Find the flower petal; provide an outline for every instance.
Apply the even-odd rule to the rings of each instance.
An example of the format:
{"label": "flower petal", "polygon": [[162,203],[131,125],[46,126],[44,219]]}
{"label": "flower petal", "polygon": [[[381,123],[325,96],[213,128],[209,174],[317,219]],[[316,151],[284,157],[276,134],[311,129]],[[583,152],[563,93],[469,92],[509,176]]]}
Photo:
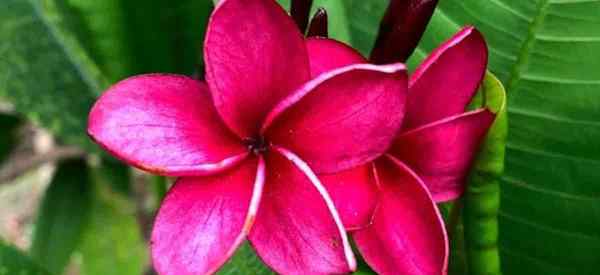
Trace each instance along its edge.
{"label": "flower petal", "polygon": [[207,31],[205,45],[206,77],[218,111],[230,128],[242,138],[255,137],[266,114],[280,101],[309,79],[308,57],[303,37],[293,21],[281,7],[274,0],[222,0],[211,17]]}
{"label": "flower petal", "polygon": [[476,155],[480,144],[484,138],[495,117],[493,113],[486,109],[481,109],[476,111],[466,113],[435,122],[401,134],[394,142],[389,153],[408,165],[422,178],[436,202],[442,202],[458,198],[463,193],[467,174]]}
{"label": "flower petal", "polygon": [[379,192],[374,177],[373,164],[369,163],[334,174],[325,174],[319,175],[321,181],[331,196],[344,224],[346,230],[354,230],[361,229],[367,226],[371,223],[372,216],[378,202],[378,196]]}
{"label": "flower petal", "polygon": [[482,35],[474,27],[466,27],[431,53],[428,57],[417,69],[411,77],[409,85],[409,94],[406,117],[403,127],[405,129],[412,129],[428,123],[450,116],[462,113],[475,94],[485,74],[488,57],[487,47]]}
{"label": "flower petal", "polygon": [[196,80],[184,76],[160,74],[150,74],[129,78],[116,84],[101,96],[92,109],[89,116],[88,133],[98,143],[115,156],[134,166],[149,171],[171,176],[189,176],[207,174],[222,170],[244,159],[248,153],[241,140],[228,130],[216,112],[206,85]]}
{"label": "flower petal", "polygon": [[268,171],[264,194],[256,219],[255,225],[251,231],[249,237],[250,242],[264,262],[280,274],[338,274],[347,273],[355,269],[356,263],[339,215],[336,210],[330,197],[315,175],[302,160],[285,149],[277,148],[277,152],[268,153],[267,160]]}
{"label": "flower petal", "polygon": [[201,177],[188,177],[179,179],[171,189],[162,204],[156,219],[152,234],[152,252],[153,264],[159,274],[175,274],[179,275],[206,274],[212,274],[231,257],[237,248],[245,239],[253,224],[261,197],[265,180],[265,165],[263,159],[257,161],[248,161],[236,168],[215,176]]}
{"label": "flower petal", "polygon": [[378,180],[382,190],[381,201],[375,213],[372,225],[363,230],[355,231],[353,237],[361,253],[369,265],[379,274],[409,274],[432,275],[446,274],[448,257],[448,242],[443,221],[423,182],[405,165],[392,157],[387,158],[380,158],[376,163]]}
{"label": "flower petal", "polygon": [[341,42],[331,39],[319,37],[312,37],[307,39],[306,44],[308,52],[311,73],[311,77],[314,78],[324,72],[350,65],[368,63],[368,61],[358,52],[349,46]]}
{"label": "flower petal", "polygon": [[323,73],[305,85],[294,94],[283,101],[270,113],[263,127],[267,137],[272,142],[287,148],[298,154],[318,173],[334,173],[363,164],[381,155],[389,146],[402,122],[407,86],[407,78],[404,65],[396,64],[381,66],[366,64],[356,64]]}

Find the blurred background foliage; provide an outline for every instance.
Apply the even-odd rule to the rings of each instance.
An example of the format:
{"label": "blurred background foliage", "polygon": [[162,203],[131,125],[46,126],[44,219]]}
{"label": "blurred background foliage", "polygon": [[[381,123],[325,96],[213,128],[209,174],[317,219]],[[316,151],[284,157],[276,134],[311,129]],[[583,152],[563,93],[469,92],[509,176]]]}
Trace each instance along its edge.
{"label": "blurred background foliage", "polygon": [[[148,175],[124,166],[99,150],[86,135],[87,114],[96,97],[110,84],[130,75],[151,72],[168,72],[203,77],[202,50],[203,33],[214,2],[208,0],[101,0],[0,0],[0,162],[0,274],[125,274],[152,274],[147,241],[153,215],[171,180]],[[600,15],[600,2],[593,0],[441,0],[419,48],[408,62],[411,70],[434,48],[465,24],[472,24],[483,32],[490,46],[490,70],[507,86],[509,123],[504,176],[473,173],[471,180],[496,183],[487,187],[475,184],[465,201],[441,206],[451,221],[453,212],[464,212],[464,225],[459,216],[453,235],[451,272],[455,274],[498,274],[501,267],[503,274],[594,275],[600,270]],[[329,32],[332,37],[350,44],[368,56],[388,0],[315,0],[313,8],[326,7],[329,14]],[[220,274],[271,274],[245,244]],[[480,239],[469,239],[469,230],[480,230]],[[479,193],[483,195],[483,204],[473,204]],[[372,273],[361,264],[360,274]],[[287,9],[290,1],[280,0]],[[499,253],[500,261],[495,260],[494,253]],[[485,171],[490,167],[476,166]]]}

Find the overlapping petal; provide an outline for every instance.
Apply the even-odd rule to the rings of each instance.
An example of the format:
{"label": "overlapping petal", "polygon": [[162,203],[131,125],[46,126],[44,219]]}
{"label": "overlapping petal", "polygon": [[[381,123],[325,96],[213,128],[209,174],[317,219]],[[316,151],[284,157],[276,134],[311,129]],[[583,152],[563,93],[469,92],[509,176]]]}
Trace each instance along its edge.
{"label": "overlapping petal", "polygon": [[253,137],[257,134],[260,124],[272,107],[309,79],[309,70],[308,59],[302,35],[292,20],[275,1],[253,0],[222,0],[214,11],[208,26],[205,43],[206,77],[217,109],[228,126],[242,138]]}
{"label": "overlapping petal", "polygon": [[205,84],[185,76],[158,74],[150,74],[130,78],[118,83],[105,92],[92,109],[89,116],[88,133],[97,142],[114,155],[130,164],[145,170],[171,176],[208,174],[220,171],[246,158],[246,150],[239,139],[223,124],[212,103],[210,94]]}
{"label": "overlapping petal", "polygon": [[495,117],[493,113],[486,109],[481,109],[435,122],[401,134],[394,142],[389,153],[401,160],[413,169],[424,181],[436,202],[441,202],[455,199],[462,195],[466,178],[473,160],[477,153],[479,146]]}
{"label": "overlapping petal", "polygon": [[487,47],[482,35],[474,27],[466,27],[431,53],[427,58],[416,70],[410,79],[406,118],[403,125],[403,129],[412,129],[428,123],[464,112],[466,107],[476,92],[485,74],[488,57]]}
{"label": "overlapping petal", "polygon": [[294,94],[283,101],[270,113],[262,129],[270,141],[294,151],[318,173],[333,173],[363,164],[381,155],[389,146],[401,124],[403,118],[407,86],[407,77],[404,65],[398,64],[379,66],[368,64],[358,64],[344,67],[324,73],[307,83]]}
{"label": "overlapping petal", "polygon": [[277,152],[270,152],[267,156],[268,173],[263,198],[256,219],[255,225],[251,231],[249,237],[250,242],[263,261],[277,272],[281,274],[341,274],[351,272],[355,267],[356,263],[340,218],[331,199],[315,175],[304,162],[287,150],[279,148]]}
{"label": "overlapping petal", "polygon": [[311,77],[314,78],[323,73],[335,69],[354,64],[368,63],[368,61],[358,52],[346,44],[331,39],[319,37],[314,37],[307,39],[306,44],[309,58]]}
{"label": "overlapping petal", "polygon": [[241,165],[216,176],[198,177],[187,177],[179,179],[171,189],[162,204],[156,219],[152,234],[152,257],[154,266],[159,273],[165,275],[183,275],[210,274],[218,269],[232,255],[248,234],[254,221],[262,193],[265,180],[265,169],[263,159],[257,160],[248,160]]}
{"label": "overlapping petal", "polygon": [[371,223],[372,216],[378,202],[379,191],[375,182],[373,165],[370,163],[333,174],[325,174],[319,175],[321,181],[331,196],[338,211],[347,230],[355,230],[363,228],[367,226]]}
{"label": "overlapping petal", "polygon": [[353,232],[354,239],[361,253],[369,265],[379,274],[385,275],[392,274],[409,274],[432,275],[446,274],[448,255],[447,239],[442,219],[424,184],[415,173],[400,161],[392,157],[379,159],[376,163],[378,181],[382,190],[381,201],[374,215],[372,225],[362,230]]}

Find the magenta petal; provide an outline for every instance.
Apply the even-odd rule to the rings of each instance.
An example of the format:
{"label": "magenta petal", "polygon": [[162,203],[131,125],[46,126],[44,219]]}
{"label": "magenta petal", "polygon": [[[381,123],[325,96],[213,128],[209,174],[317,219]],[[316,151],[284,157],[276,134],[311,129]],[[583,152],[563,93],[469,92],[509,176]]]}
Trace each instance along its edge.
{"label": "magenta petal", "polygon": [[93,107],[89,115],[88,132],[93,139],[115,156],[139,168],[149,171],[172,176],[184,175],[189,176],[207,174],[222,170],[244,159],[248,153],[240,139],[230,132],[221,120],[212,103],[211,96],[205,84],[184,76],[160,74],[150,74],[129,78],[118,83],[105,92]]}
{"label": "magenta petal", "polygon": [[371,223],[372,216],[378,202],[378,196],[379,192],[374,177],[373,164],[369,163],[334,174],[325,174],[319,175],[321,181],[331,196],[344,224],[346,230],[354,230],[361,229],[367,226]]}
{"label": "magenta petal", "polygon": [[368,61],[357,51],[343,43],[330,39],[318,37],[315,37],[307,39],[306,44],[308,52],[312,79],[323,73],[335,69],[354,64],[368,63]]}
{"label": "magenta petal", "polygon": [[450,116],[462,113],[475,94],[485,74],[488,57],[487,47],[482,35],[474,27],[466,27],[431,53],[428,57],[417,69],[411,77],[409,85],[409,94],[406,117],[403,128],[410,129]]}
{"label": "magenta petal", "polygon": [[257,161],[248,161],[236,168],[215,176],[201,177],[188,177],[179,179],[171,189],[162,204],[154,224],[151,243],[153,264],[159,274],[187,275],[198,274],[210,274],[216,271],[235,251],[240,244],[244,241],[252,226],[261,197],[265,180],[265,167],[263,159]]}
{"label": "magenta petal", "polygon": [[407,85],[407,78],[404,65],[398,64],[379,66],[368,64],[356,64],[324,73],[308,83],[291,96],[282,101],[269,115],[263,128],[270,141],[294,151],[318,173],[334,173],[360,165],[374,159],[386,151],[400,126],[403,118]]}
{"label": "magenta petal", "polygon": [[493,113],[483,109],[459,115],[435,122],[401,134],[394,142],[389,153],[406,163],[423,179],[436,202],[442,202],[458,198],[464,191],[466,177],[469,171],[472,162],[478,151],[479,145],[483,140],[495,117]]}
{"label": "magenta petal", "polygon": [[268,169],[263,198],[258,211],[255,225],[250,232],[249,240],[263,261],[279,274],[338,274],[347,273],[355,269],[356,263],[340,218],[330,197],[315,175],[304,162],[287,150],[278,148],[276,152],[269,153],[266,160]]}
{"label": "magenta petal", "polygon": [[205,43],[206,77],[218,110],[228,126],[242,138],[252,137],[257,133],[266,114],[281,100],[309,79],[308,57],[303,37],[293,21],[274,0],[222,0],[214,12],[208,26]]}
{"label": "magenta petal", "polygon": [[399,161],[391,158],[382,158],[376,162],[379,183],[382,190],[381,201],[375,213],[372,225],[363,230],[355,231],[353,237],[361,253],[369,265],[379,274],[409,274],[432,275],[446,274],[448,257],[448,243],[443,221],[423,182],[405,165]]}

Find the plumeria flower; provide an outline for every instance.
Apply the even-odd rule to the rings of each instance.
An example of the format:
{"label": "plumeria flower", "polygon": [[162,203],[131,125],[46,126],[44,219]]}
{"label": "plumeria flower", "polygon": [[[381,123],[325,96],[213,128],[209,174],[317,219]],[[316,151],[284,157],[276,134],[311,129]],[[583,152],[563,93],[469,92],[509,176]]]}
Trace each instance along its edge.
{"label": "plumeria flower", "polygon": [[338,172],[363,165],[380,156],[390,145],[401,124],[401,117],[392,114],[405,107],[408,82],[404,64],[379,66],[368,64],[350,64],[316,74],[310,72],[336,59],[326,54],[348,51],[345,45],[327,43],[322,45],[306,42],[292,20],[274,0],[224,0],[217,6],[210,19],[205,42],[206,84],[184,76],[160,74],[141,75],[121,81],[104,93],[91,110],[88,132],[95,141],[118,158],[138,168],[162,175],[179,177],[164,200],[157,215],[151,238],[153,264],[160,274],[205,274],[215,272],[235,251],[244,240],[248,239],[260,258],[276,272],[284,274],[337,274],[351,272],[356,265],[339,213],[316,174]]}
{"label": "plumeria flower", "polygon": [[[487,63],[487,47],[481,34],[473,27],[466,27],[430,54],[411,76],[409,82],[409,92],[406,109],[399,109],[391,115],[404,117],[402,128],[387,153],[370,164],[329,175],[321,175],[322,180],[329,191],[347,229],[351,231],[359,250],[369,265],[380,274],[446,274],[448,261],[448,241],[443,221],[435,203],[456,199],[463,193],[465,179],[478,148],[496,115],[484,108],[464,112],[476,92],[485,74]],[[348,47],[334,46],[340,43],[333,40],[313,38],[308,41],[309,49],[323,49],[329,47],[330,51],[308,51],[322,56],[311,56],[311,60],[321,60],[326,62],[312,65],[314,75],[341,66],[368,62],[360,54]],[[319,58],[329,55],[329,59]]]}

